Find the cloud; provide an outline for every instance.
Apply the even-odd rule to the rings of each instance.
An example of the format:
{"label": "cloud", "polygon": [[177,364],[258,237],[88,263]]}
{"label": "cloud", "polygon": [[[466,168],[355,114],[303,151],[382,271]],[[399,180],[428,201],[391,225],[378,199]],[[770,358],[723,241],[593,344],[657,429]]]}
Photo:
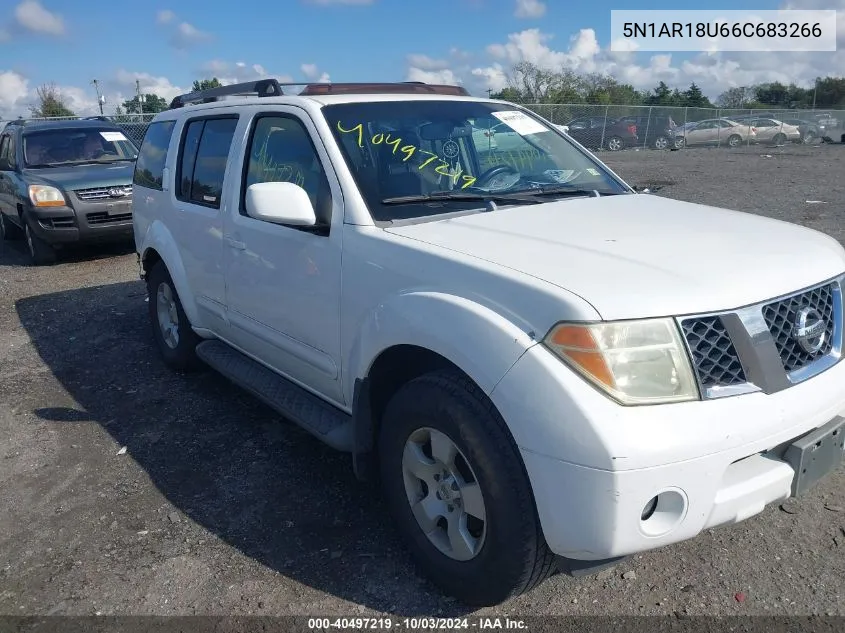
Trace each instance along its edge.
{"label": "cloud", "polygon": [[300,66],[300,69],[307,79],[310,81],[318,83],[326,83],[330,82],[330,75],[325,72],[321,72],[316,64],[305,63]]}
{"label": "cloud", "polygon": [[18,5],[15,10],[15,17],[19,25],[28,30],[34,32],[55,35],[61,35],[65,33],[65,28],[64,21],[62,17],[47,10],[36,0],[26,0]]}
{"label": "cloud", "polygon": [[25,106],[25,100],[29,92],[29,82],[25,77],[14,71],[0,71],[0,120],[16,118],[18,115],[27,116],[30,112]]}
{"label": "cloud", "polygon": [[197,75],[197,79],[216,77],[222,83],[226,85],[246,82],[269,78],[276,78],[280,83],[293,82],[294,78],[286,74],[268,72],[261,64],[248,64],[244,62],[228,62],[220,60],[213,60],[203,65]]}
{"label": "cloud", "polygon": [[540,18],[546,13],[546,4],[537,0],[516,0],[516,6],[514,15],[519,18]]}
{"label": "cloud", "polygon": [[142,94],[155,94],[164,98],[168,101],[172,100],[175,96],[188,92],[189,88],[174,85],[169,79],[163,76],[157,76],[144,72],[134,72],[121,69],[116,74],[114,80],[105,82],[106,88],[114,88],[114,92],[119,93],[125,91],[134,96],[136,91],[136,80]]}
{"label": "cloud", "polygon": [[157,13],[157,22],[160,24],[167,24],[172,22],[176,17],[174,12],[170,10],[162,10]]}
{"label": "cloud", "polygon": [[436,84],[459,85],[463,83],[461,79],[457,77],[453,71],[449,69],[435,70],[430,71],[414,67],[408,67],[406,75],[406,81],[420,81],[425,83]]}
{"label": "cloud", "polygon": [[198,29],[188,22],[181,22],[171,36],[169,41],[172,47],[179,49],[185,49],[197,44],[207,41],[211,38],[211,34]]}
{"label": "cloud", "polygon": [[443,70],[448,69],[451,63],[445,60],[431,58],[425,55],[417,54],[411,54],[407,56],[407,62],[410,67],[415,67],[425,71]]}
{"label": "cloud", "polygon": [[196,45],[209,41],[213,38],[210,33],[200,30],[194,25],[185,21],[177,22],[177,15],[169,9],[158,11],[156,18],[157,23],[170,33],[168,40],[170,46],[178,50],[184,50]]}

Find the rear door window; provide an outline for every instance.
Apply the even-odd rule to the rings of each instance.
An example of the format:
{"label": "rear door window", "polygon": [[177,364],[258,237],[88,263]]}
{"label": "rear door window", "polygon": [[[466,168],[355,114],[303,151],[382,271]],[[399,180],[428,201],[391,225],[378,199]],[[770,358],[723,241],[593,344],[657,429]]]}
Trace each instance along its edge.
{"label": "rear door window", "polygon": [[193,120],[186,126],[177,175],[179,186],[177,198],[195,204],[216,208],[220,208],[224,177],[234,133],[238,123],[238,116],[221,117]]}

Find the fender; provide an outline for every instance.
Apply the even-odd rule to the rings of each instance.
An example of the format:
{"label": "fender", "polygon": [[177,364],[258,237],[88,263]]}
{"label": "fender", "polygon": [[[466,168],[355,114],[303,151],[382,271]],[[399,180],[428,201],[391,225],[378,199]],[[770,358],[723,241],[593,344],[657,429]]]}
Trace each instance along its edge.
{"label": "fender", "polygon": [[203,324],[193,296],[187,283],[187,277],[179,250],[172,235],[166,226],[159,220],[155,220],[149,227],[144,237],[142,249],[140,249],[142,262],[150,248],[157,251],[167,268],[172,279],[185,313],[194,328],[202,328]]}
{"label": "fender", "polygon": [[375,360],[384,350],[397,345],[408,344],[426,348],[448,359],[473,379],[486,394],[490,394],[498,382],[526,350],[537,343],[534,332],[528,331],[494,310],[464,297],[431,291],[411,291],[389,297],[366,317],[351,347],[344,370],[344,393],[347,402],[352,402],[355,382],[366,378]]}

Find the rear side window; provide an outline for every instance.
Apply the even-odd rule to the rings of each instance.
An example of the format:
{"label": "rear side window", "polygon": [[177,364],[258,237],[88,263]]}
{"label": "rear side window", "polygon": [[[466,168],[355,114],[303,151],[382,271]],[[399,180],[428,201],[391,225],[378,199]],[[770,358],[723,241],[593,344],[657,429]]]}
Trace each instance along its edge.
{"label": "rear side window", "polygon": [[179,183],[177,198],[184,201],[219,209],[228,157],[234,133],[238,122],[237,117],[222,117],[220,118],[192,120],[186,127],[182,144],[182,150],[177,171],[177,179]]}
{"label": "rear side window", "polygon": [[163,172],[167,156],[168,149],[175,124],[175,121],[162,121],[151,123],[146,132],[136,161],[133,179],[133,184],[152,189],[163,190]]}

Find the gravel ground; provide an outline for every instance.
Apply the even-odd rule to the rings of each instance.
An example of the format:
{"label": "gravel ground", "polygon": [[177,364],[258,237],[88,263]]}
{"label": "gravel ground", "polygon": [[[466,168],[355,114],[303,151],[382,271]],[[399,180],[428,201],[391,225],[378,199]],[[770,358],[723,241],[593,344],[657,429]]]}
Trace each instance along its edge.
{"label": "gravel ground", "polygon": [[[0,317],[6,325],[0,351],[0,613],[11,615],[90,614],[353,615],[378,613],[444,615],[467,613],[420,578],[390,525],[377,494],[354,479],[349,458],[330,451],[212,372],[183,378],[165,369],[156,355],[148,326],[144,287],[138,279],[133,249],[88,251],[52,268],[28,267],[21,243],[4,243],[0,252]],[[596,577],[578,579],[558,575],[529,594],[496,608],[471,612],[477,615],[812,614],[845,614],[845,469],[841,468],[798,503],[769,509],[741,524],[705,533],[693,541],[638,556]],[[658,195],[758,212],[821,229],[843,241],[845,146],[806,148],[627,152],[603,157],[630,183],[663,187]]]}

